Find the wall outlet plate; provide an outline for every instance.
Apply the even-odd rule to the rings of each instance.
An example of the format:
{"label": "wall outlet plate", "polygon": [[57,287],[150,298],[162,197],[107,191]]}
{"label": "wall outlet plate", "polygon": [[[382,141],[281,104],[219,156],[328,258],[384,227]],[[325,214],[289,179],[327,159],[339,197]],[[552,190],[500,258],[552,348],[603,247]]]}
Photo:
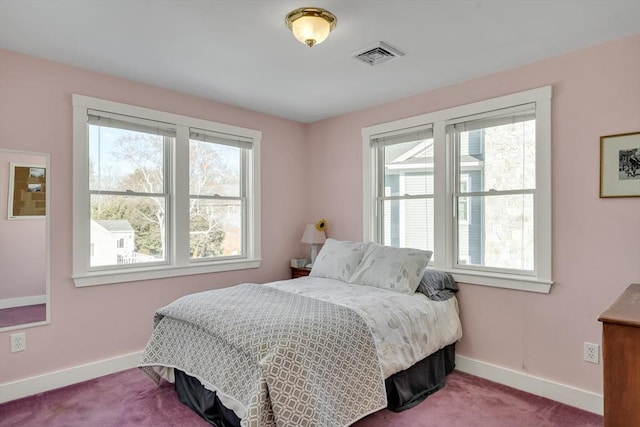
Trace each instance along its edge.
{"label": "wall outlet plate", "polygon": [[10,334],[11,346],[11,352],[17,352],[26,350],[26,334],[23,332],[20,333]]}
{"label": "wall outlet plate", "polygon": [[599,362],[599,346],[600,345],[586,342],[584,344],[584,360],[588,362],[598,364]]}

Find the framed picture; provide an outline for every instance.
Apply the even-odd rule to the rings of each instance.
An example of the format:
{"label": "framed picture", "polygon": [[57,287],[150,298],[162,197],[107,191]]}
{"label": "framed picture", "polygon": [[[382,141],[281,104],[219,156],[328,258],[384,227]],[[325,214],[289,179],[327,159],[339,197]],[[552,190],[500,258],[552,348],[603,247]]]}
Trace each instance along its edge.
{"label": "framed picture", "polygon": [[600,137],[600,198],[617,197],[640,197],[640,132],[622,134],[605,136]]}
{"label": "framed picture", "polygon": [[8,219],[44,219],[46,215],[46,169],[43,165],[29,164],[10,162],[9,190],[8,203]]}

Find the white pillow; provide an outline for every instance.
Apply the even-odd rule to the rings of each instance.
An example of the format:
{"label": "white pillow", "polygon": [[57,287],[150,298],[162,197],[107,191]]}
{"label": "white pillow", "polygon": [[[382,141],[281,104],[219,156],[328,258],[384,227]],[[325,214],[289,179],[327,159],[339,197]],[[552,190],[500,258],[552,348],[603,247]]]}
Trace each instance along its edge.
{"label": "white pillow", "polygon": [[320,277],[338,280],[345,282],[349,282],[350,278],[363,257],[367,244],[362,242],[339,241],[334,239],[327,239],[315,260],[309,275],[315,277]]}
{"label": "white pillow", "polygon": [[407,248],[397,248],[380,245],[376,243],[369,243],[361,262],[351,277],[350,283],[354,283],[394,291],[405,294],[414,294],[433,252],[429,251]]}

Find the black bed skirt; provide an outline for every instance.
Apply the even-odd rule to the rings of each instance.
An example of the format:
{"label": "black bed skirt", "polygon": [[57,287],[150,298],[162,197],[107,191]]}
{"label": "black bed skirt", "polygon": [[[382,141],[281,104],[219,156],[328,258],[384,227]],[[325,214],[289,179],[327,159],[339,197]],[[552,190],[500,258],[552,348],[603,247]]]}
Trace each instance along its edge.
{"label": "black bed skirt", "polygon": [[[388,409],[398,412],[408,409],[420,403],[430,395],[444,387],[446,377],[455,367],[455,343],[436,352],[403,371],[397,373],[386,379],[385,383],[388,402]],[[215,392],[206,389],[197,379],[190,376],[175,368],[175,386],[179,400],[193,410],[210,424],[216,427],[240,427],[240,420],[234,412],[222,405]]]}
{"label": "black bed skirt", "polygon": [[397,373],[391,376],[385,380],[386,391],[388,403],[387,408],[393,411],[398,412],[408,409],[424,401],[427,397],[445,386],[445,378],[455,367],[455,343],[454,343],[434,353],[405,370]]}

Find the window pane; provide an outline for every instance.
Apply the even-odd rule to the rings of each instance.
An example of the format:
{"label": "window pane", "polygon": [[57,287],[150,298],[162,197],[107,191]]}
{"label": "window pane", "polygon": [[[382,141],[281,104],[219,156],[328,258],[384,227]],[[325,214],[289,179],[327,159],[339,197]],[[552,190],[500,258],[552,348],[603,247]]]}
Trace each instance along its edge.
{"label": "window pane", "polygon": [[90,242],[92,250],[90,260],[90,267],[161,262],[165,260],[166,237],[165,224],[166,201],[163,197],[119,196],[91,195],[91,215]]}
{"label": "window pane", "polygon": [[433,251],[434,245],[434,199],[410,199],[408,200],[383,200],[383,212],[384,218],[382,226],[382,244],[395,247],[407,247]]}
{"label": "window pane", "polygon": [[519,122],[459,132],[459,166],[458,170],[461,175],[473,171],[479,171],[481,177],[474,189],[468,187],[467,191],[511,190],[530,189],[535,189],[535,119],[522,122]]}
{"label": "window pane", "polygon": [[165,137],[167,142],[173,138],[143,132],[93,125],[89,125],[89,156],[90,190],[99,191],[129,191],[143,193],[164,193],[164,149]]}
{"label": "window pane", "polygon": [[466,209],[466,217],[458,216],[457,225],[458,239],[458,264],[464,264],[507,269],[534,270],[534,210],[533,195],[529,194],[516,195],[462,197],[458,198],[458,211]]}
{"label": "window pane", "polygon": [[238,200],[205,199],[191,198],[190,205],[190,258],[195,259],[219,256],[243,255],[242,216],[242,202]]}
{"label": "window pane", "polygon": [[241,197],[241,148],[196,140],[190,140],[190,195],[215,195],[227,197]]}
{"label": "window pane", "polygon": [[385,170],[384,185],[385,196],[412,195],[422,195],[433,194],[433,182],[432,178],[433,170],[433,138],[423,140],[406,142],[391,145],[383,147],[384,157],[384,166]]}

